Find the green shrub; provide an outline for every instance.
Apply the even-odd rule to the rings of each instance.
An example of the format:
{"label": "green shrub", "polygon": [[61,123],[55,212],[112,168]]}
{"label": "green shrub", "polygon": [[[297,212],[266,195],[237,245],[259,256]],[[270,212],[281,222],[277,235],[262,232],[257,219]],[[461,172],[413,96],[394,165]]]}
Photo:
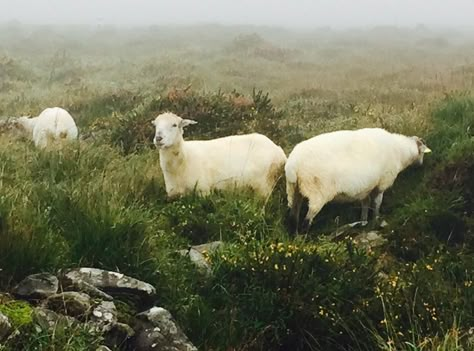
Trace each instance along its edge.
{"label": "green shrub", "polygon": [[283,114],[274,108],[268,95],[254,90],[251,99],[236,92],[225,94],[221,92],[204,94],[199,94],[192,92],[177,93],[173,90],[167,95],[147,100],[128,113],[118,118],[117,124],[113,129],[111,133],[112,142],[120,147],[127,153],[146,147],[152,147],[152,142],[154,131],[151,121],[159,114],[168,111],[173,112],[184,118],[189,118],[198,121],[197,125],[190,128],[186,131],[186,136],[192,139],[197,137],[209,139],[236,134],[255,132],[263,133],[276,142],[286,146],[285,136],[290,130],[284,131],[281,126]]}

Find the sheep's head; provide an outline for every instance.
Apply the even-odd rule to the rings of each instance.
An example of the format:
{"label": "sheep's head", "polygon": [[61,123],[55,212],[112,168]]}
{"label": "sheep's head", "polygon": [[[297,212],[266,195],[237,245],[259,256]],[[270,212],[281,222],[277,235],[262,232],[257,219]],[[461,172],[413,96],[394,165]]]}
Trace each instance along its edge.
{"label": "sheep's head", "polygon": [[179,141],[182,140],[183,131],[184,127],[192,124],[196,124],[198,122],[191,120],[182,118],[170,112],[166,112],[156,117],[152,123],[155,127],[155,136],[153,142],[157,148],[167,148],[174,145]]}
{"label": "sheep's head", "polygon": [[19,118],[7,118],[3,120],[0,120],[0,132],[22,132],[24,129],[23,125],[20,121],[20,118],[24,118],[26,119],[28,117],[21,117]]}
{"label": "sheep's head", "polygon": [[424,154],[432,152],[431,149],[429,149],[425,142],[422,138],[415,136],[413,136],[412,139],[414,139],[417,145],[418,151],[418,156],[415,161],[416,164],[421,166],[423,163]]}
{"label": "sheep's head", "polygon": [[31,119],[29,118],[32,116],[24,116],[20,117],[12,119],[10,123],[13,129],[17,130],[24,131],[29,129],[29,123]]}

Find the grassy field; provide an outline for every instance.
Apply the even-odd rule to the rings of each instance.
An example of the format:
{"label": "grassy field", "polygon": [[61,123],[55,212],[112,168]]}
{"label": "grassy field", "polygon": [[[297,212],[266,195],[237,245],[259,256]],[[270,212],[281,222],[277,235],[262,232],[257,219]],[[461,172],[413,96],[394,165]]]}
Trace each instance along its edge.
{"label": "grassy field", "polygon": [[[474,33],[383,27],[342,31],[323,29],[305,32],[261,27],[159,27],[141,28],[29,27],[12,24],[0,27],[0,118],[38,113],[47,106],[62,106],[71,112],[80,128],[81,142],[59,152],[37,151],[29,140],[6,133],[0,134],[0,290],[7,290],[27,274],[69,267],[88,266],[117,270],[149,282],[158,288],[157,304],[169,309],[199,350],[467,350],[473,349],[474,301],[474,133]],[[412,168],[403,173],[385,197],[381,213],[390,225],[382,230],[387,244],[369,251],[360,248],[348,237],[333,242],[327,235],[341,225],[358,219],[359,205],[326,205],[306,238],[289,236],[285,225],[286,201],[283,181],[266,204],[247,193],[216,193],[204,198],[193,194],[171,202],[166,199],[158,153],[151,144],[153,130],[150,121],[165,109],[199,121],[186,135],[190,138],[208,138],[251,131],[263,132],[289,152],[298,141],[325,131],[373,126],[424,138],[433,151],[422,168]],[[101,337],[72,329],[67,336],[40,335],[20,321],[15,326],[24,332],[20,344],[0,346],[0,350],[87,350]],[[223,240],[229,244],[221,254],[208,257],[214,269],[211,277],[201,276],[187,260],[175,254],[178,249],[212,240]]]}

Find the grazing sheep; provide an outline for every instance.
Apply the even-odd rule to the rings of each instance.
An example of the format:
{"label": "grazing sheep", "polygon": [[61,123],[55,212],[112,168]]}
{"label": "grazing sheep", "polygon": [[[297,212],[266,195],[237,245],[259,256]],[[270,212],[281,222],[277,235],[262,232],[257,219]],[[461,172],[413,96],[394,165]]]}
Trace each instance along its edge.
{"label": "grazing sheep", "polygon": [[152,122],[156,129],[154,144],[160,151],[160,164],[164,177],[167,194],[171,198],[191,191],[195,189],[204,194],[208,193],[213,189],[225,189],[235,187],[249,187],[264,197],[269,197],[278,179],[282,176],[286,157],[282,149],[265,136],[257,133],[245,135],[231,136],[205,141],[200,140],[190,141],[183,141],[183,128],[196,122],[192,120],[184,119],[172,113],[162,113]]}
{"label": "grazing sheep", "polygon": [[391,187],[399,173],[412,164],[422,165],[424,154],[431,151],[420,138],[390,133],[385,130],[377,128],[369,128],[352,131],[338,131],[319,135],[298,144],[289,155],[285,168],[288,203],[290,213],[298,223],[303,198],[308,198],[308,209],[303,226],[306,231],[309,227],[313,219],[325,204],[330,201],[343,202],[361,201],[362,205],[361,221],[367,222],[369,205],[373,202],[374,216],[378,218],[384,191]]}
{"label": "grazing sheep", "polygon": [[48,108],[42,111],[39,116],[30,118],[28,117],[20,117],[16,119],[15,123],[23,128],[28,133],[32,136],[35,146],[39,148],[45,148],[54,141],[70,141],[77,140],[78,134],[78,130],[73,118],[66,110],[58,107]]}

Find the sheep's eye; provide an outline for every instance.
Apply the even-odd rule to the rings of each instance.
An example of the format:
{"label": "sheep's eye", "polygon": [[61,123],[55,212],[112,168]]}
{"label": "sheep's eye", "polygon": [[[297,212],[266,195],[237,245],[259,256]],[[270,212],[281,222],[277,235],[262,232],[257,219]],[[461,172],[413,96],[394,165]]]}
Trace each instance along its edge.
{"label": "sheep's eye", "polygon": [[176,123],[171,126],[173,127],[177,127],[177,124]]}

